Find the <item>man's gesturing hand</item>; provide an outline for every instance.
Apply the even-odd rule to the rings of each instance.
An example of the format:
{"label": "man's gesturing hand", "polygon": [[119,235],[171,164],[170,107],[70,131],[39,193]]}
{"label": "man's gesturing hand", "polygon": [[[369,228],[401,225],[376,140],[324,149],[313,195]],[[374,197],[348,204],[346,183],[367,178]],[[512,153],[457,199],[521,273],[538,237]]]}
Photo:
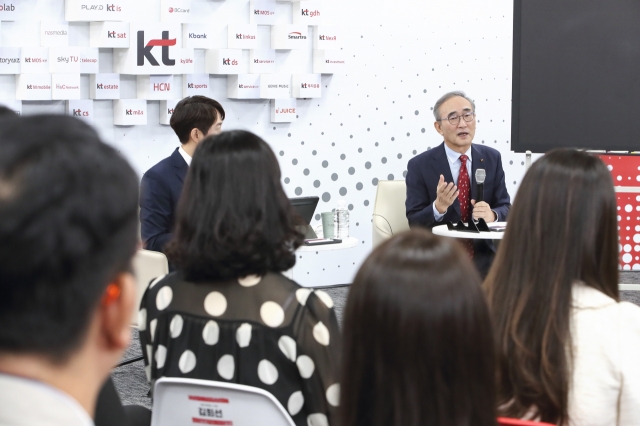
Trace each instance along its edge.
{"label": "man's gesturing hand", "polygon": [[488,223],[493,222],[497,220],[496,214],[492,211],[489,205],[485,202],[476,202],[475,200],[471,200],[471,205],[473,206],[473,210],[472,214],[474,219],[483,218],[487,224]]}
{"label": "man's gesturing hand", "polygon": [[440,177],[437,188],[437,197],[435,201],[435,207],[440,214],[444,214],[449,206],[457,199],[458,195],[458,191],[457,186],[452,183],[453,182],[447,183],[444,180],[444,176],[440,174]]}

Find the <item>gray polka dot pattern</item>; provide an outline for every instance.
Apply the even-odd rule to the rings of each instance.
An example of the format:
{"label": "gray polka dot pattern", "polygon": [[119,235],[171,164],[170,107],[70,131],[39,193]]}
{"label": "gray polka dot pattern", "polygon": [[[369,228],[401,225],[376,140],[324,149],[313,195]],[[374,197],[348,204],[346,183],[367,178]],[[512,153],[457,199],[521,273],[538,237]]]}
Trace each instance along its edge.
{"label": "gray polka dot pattern", "polygon": [[331,195],[327,192],[326,192],[322,194],[322,201],[327,202],[329,202],[331,198]]}
{"label": "gray polka dot pattern", "polygon": [[295,190],[295,194],[299,196],[303,193],[301,192],[303,192],[301,187],[297,187]]}

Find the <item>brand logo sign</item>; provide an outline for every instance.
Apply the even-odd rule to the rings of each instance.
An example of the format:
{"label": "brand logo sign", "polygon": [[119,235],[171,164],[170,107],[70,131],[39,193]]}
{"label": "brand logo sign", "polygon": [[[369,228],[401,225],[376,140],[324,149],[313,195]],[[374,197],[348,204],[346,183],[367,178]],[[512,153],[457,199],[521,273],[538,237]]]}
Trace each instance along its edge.
{"label": "brand logo sign", "polygon": [[339,33],[339,28],[332,26],[324,26],[320,25],[316,27],[315,32],[316,36],[314,37],[313,48],[317,50],[338,50],[342,47],[342,39],[343,39]]}
{"label": "brand logo sign", "polygon": [[182,37],[180,24],[160,24],[156,23],[142,24],[130,23],[130,33],[134,36],[134,41],[129,49],[114,52],[114,67],[116,72],[123,74],[169,74],[180,73],[179,67],[180,51],[182,44]]}
{"label": "brand logo sign", "polygon": [[292,9],[293,23],[303,25],[317,25],[321,23],[321,12],[318,8],[318,2],[314,1],[304,1],[296,2],[292,3]]}
{"label": "brand logo sign", "polygon": [[276,0],[250,0],[250,24],[267,25],[272,25],[276,24]]}
{"label": "brand logo sign", "polygon": [[185,23],[189,21],[190,11],[191,7],[190,0],[161,0],[161,21],[164,22]]}
{"label": "brand logo sign", "polygon": [[89,100],[70,100],[66,102],[66,108],[67,114],[89,123],[93,123],[94,110],[94,106],[93,101]]}
{"label": "brand logo sign", "polygon": [[90,74],[90,99],[120,99],[120,75],[113,73],[103,73],[101,74]]}
{"label": "brand logo sign", "polygon": [[176,105],[179,100],[174,99],[172,100],[164,100],[160,101],[159,120],[160,124],[165,125],[169,125],[171,117],[175,110]]}
{"label": "brand logo sign", "polygon": [[309,47],[307,42],[308,36],[308,25],[292,25],[275,25],[271,27],[271,49],[306,49]]}
{"label": "brand logo sign", "polygon": [[147,103],[145,100],[135,99],[128,99],[126,100],[117,100],[113,102],[114,120],[115,125],[147,125]]}
{"label": "brand logo sign", "polygon": [[49,49],[49,71],[53,73],[80,73],[80,48],[76,47],[57,47]]}
{"label": "brand logo sign", "polygon": [[292,86],[293,84],[292,96],[296,98],[317,98],[321,97],[321,74],[294,74],[292,77]]}
{"label": "brand logo sign", "polygon": [[242,25],[236,24],[228,24],[228,47],[232,49],[253,49],[257,47],[257,25],[255,24]]}
{"label": "brand logo sign", "polygon": [[209,74],[184,74],[183,77],[183,97],[198,95],[209,96],[210,94]]}
{"label": "brand logo sign", "polygon": [[80,99],[80,73],[75,74],[53,74],[51,78],[52,80],[52,99],[60,99],[64,100],[73,99]]}
{"label": "brand logo sign", "polygon": [[120,21],[125,20],[126,1],[122,0],[100,1],[102,0],[65,0],[65,19],[68,21]]}
{"label": "brand logo sign", "polygon": [[228,76],[227,83],[227,95],[229,98],[242,99],[260,99],[260,75],[256,74],[240,74],[236,75]]}
{"label": "brand logo sign", "polygon": [[154,47],[160,47],[162,54],[162,63],[166,66],[175,66],[175,60],[169,57],[169,47],[176,46],[177,43],[176,38],[170,39],[169,36],[169,31],[162,31],[162,39],[151,39],[145,45],[145,31],[137,31],[137,66],[145,66],[145,59],[153,66],[159,66],[158,62],[151,52]]}
{"label": "brand logo sign", "polygon": [[175,94],[171,91],[178,91],[175,88],[173,75],[153,75],[149,76],[145,75],[141,75],[137,77],[137,98],[140,99],[159,100],[168,99],[174,99],[179,98],[179,94],[175,93]]}
{"label": "brand logo sign", "polygon": [[297,116],[296,115],[296,99],[272,99],[270,109],[271,107],[271,122],[291,122],[296,121]]}
{"label": "brand logo sign", "polygon": [[41,46],[46,47],[59,47],[68,46],[68,23],[64,22],[57,23],[55,22],[43,22],[41,24]]}
{"label": "brand logo sign", "polygon": [[313,50],[313,72],[321,74],[329,74],[341,72],[345,72],[346,60],[342,50]]}
{"label": "brand logo sign", "polygon": [[51,74],[19,74],[16,80],[16,100],[52,100]]}
{"label": "brand logo sign", "polygon": [[108,22],[90,22],[90,46],[94,47],[129,48],[131,36],[129,30],[129,23],[106,21]]}
{"label": "brand logo sign", "polygon": [[275,61],[275,50],[267,49],[258,49],[254,50],[251,50],[250,53],[249,72],[253,74],[272,74],[276,72]]}
{"label": "brand logo sign", "polygon": [[0,49],[0,74],[21,74],[21,54],[20,48],[11,48],[5,47]]}
{"label": "brand logo sign", "polygon": [[207,50],[206,59],[205,72],[211,74],[235,74],[240,73],[242,57],[242,51],[235,49],[213,49]]}
{"label": "brand logo sign", "polygon": [[187,48],[209,49],[213,47],[213,41],[215,38],[212,26],[207,24],[183,24],[182,29],[183,43],[182,47]]}
{"label": "brand logo sign", "polygon": [[0,21],[14,21],[19,20],[24,18],[25,6],[22,2],[14,1],[9,1],[5,2],[0,2]]}
{"label": "brand logo sign", "polygon": [[291,98],[291,74],[262,74],[260,77],[260,97],[267,99],[286,99]]}

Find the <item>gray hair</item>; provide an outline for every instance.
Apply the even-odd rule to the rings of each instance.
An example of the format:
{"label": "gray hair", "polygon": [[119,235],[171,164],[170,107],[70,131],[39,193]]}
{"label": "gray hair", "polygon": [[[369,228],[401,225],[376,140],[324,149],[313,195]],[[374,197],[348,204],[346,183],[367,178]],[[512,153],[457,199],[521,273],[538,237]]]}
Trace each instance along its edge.
{"label": "gray hair", "polygon": [[439,111],[442,104],[448,100],[454,97],[461,97],[465,99],[470,102],[473,110],[475,113],[475,104],[472,99],[471,99],[462,91],[453,91],[445,94],[440,98],[438,100],[435,104],[433,108],[433,113],[436,120],[437,121],[441,119],[439,115]]}

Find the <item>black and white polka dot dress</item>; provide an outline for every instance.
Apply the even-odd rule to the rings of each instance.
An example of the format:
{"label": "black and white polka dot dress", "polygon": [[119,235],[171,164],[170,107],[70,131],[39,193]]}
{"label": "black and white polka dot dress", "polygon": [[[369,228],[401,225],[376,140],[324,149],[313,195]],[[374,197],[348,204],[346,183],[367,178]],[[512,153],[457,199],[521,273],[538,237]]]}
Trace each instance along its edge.
{"label": "black and white polka dot dress", "polygon": [[327,293],[302,287],[278,273],[269,273],[262,277],[251,276],[235,280],[193,283],[185,281],[181,272],[177,271],[152,281],[143,298],[139,315],[140,336],[148,379],[152,382],[161,377],[183,377],[230,382],[262,388],[273,394],[290,414],[297,426],[323,426],[331,424],[339,402],[340,386],[338,382],[341,337],[331,299]]}

